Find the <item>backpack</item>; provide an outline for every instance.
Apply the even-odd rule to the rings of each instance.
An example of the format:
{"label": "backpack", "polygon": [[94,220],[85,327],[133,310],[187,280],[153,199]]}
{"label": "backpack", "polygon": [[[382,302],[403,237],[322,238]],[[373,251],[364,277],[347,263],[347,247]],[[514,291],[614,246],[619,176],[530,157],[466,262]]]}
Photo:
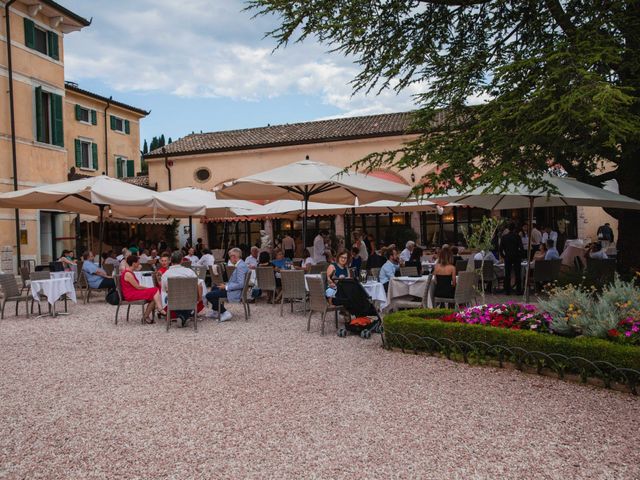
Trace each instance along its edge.
{"label": "backpack", "polygon": [[120,299],[118,293],[115,288],[111,288],[107,293],[105,297],[105,301],[111,305],[117,306],[120,302]]}

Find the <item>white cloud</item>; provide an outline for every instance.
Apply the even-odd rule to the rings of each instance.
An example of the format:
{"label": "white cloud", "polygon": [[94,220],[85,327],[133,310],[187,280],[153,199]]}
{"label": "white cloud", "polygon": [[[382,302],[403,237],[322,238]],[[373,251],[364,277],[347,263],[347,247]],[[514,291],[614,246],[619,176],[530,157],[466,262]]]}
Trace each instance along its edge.
{"label": "white cloud", "polygon": [[118,91],[162,92],[184,97],[219,97],[252,101],[292,94],[318,96],[324,103],[335,107],[349,115],[408,110],[412,108],[411,94],[418,92],[422,86],[412,87],[398,96],[391,90],[378,95],[353,94],[350,82],[359,71],[352,61],[337,54],[325,54],[326,47],[309,40],[302,44],[294,44],[272,52],[276,42],[263,34],[277,25],[267,18],[251,19],[252,12],[242,12],[244,5],[241,0],[184,0],[180,2],[169,0],[152,0],[93,2],[82,0],[66,0],[65,5],[81,14],[94,17],[94,24],[83,32],[70,35],[65,39],[65,58],[67,77],[72,80],[98,79]]}

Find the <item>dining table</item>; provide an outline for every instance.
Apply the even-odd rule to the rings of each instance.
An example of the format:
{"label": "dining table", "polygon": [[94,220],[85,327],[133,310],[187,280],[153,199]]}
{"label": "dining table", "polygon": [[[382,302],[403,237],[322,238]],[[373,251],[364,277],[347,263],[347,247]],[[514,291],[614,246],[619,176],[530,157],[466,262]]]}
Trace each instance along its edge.
{"label": "dining table", "polygon": [[[50,315],[54,317],[61,314],[67,314],[60,312],[56,312],[55,304],[66,295],[66,298],[77,304],[76,292],[74,285],[73,278],[68,276],[59,276],[61,277],[38,280],[31,280],[30,285],[31,293],[35,301],[40,302],[42,294],[44,295],[51,306]],[[59,273],[67,273],[65,272],[56,272]]]}

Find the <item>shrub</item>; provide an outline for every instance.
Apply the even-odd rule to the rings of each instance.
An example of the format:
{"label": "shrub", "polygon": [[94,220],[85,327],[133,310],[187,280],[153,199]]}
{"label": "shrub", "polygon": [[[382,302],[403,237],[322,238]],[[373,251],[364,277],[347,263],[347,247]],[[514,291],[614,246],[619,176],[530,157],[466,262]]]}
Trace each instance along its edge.
{"label": "shrub", "polygon": [[[511,348],[520,348],[530,352],[541,352],[547,354],[560,354],[570,357],[582,357],[592,362],[603,361],[620,368],[631,368],[640,371],[640,348],[629,345],[623,345],[602,339],[586,337],[568,338],[556,335],[540,334],[530,331],[499,328],[440,321],[441,316],[451,314],[451,310],[425,310],[421,309],[398,312],[389,315],[384,318],[385,341],[391,346],[408,348],[401,338],[393,334],[412,335],[468,342],[484,342],[491,345],[499,345]],[[420,342],[416,341],[413,346],[418,349],[425,348]]]}

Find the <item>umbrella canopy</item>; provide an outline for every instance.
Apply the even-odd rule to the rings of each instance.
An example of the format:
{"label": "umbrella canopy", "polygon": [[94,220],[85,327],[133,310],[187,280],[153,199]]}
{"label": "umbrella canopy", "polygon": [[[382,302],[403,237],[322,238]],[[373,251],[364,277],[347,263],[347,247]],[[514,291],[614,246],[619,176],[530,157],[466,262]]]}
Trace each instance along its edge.
{"label": "umbrella canopy", "polygon": [[352,172],[342,173],[344,169],[307,159],[281,167],[238,179],[222,186],[217,192],[218,198],[236,198],[248,200],[261,200],[280,199],[307,200],[312,197],[316,202],[354,204],[356,196],[361,204],[384,199],[403,201],[409,196],[411,190],[410,186],[377,178],[373,176]]}
{"label": "umbrella canopy", "polygon": [[[363,205],[353,205],[335,204],[315,202],[308,202],[308,213],[314,215],[330,215],[349,214],[354,212],[358,214],[395,213],[401,212],[424,211],[430,208],[434,208],[436,204],[430,201],[408,202],[400,202],[388,200],[382,200]],[[258,205],[242,214],[246,216],[297,216],[304,213],[304,200],[278,200],[264,205]]]}
{"label": "umbrella canopy", "polygon": [[106,176],[98,176],[62,183],[45,185],[37,187],[0,194],[0,207],[13,208],[58,210],[93,215],[99,215],[101,210],[108,206],[112,211],[113,216],[121,218],[141,218],[158,216],[171,217],[183,217],[204,215],[205,211],[203,206],[187,200],[177,200],[173,203],[157,201],[156,192],[140,187]]}
{"label": "umbrella canopy", "polygon": [[194,203],[205,207],[204,216],[209,217],[219,217],[236,216],[249,210],[261,206],[255,203],[243,200],[218,200],[215,193],[192,187],[187,187],[178,189],[156,193],[156,200],[165,208],[170,209],[172,205],[177,204]]}
{"label": "umbrella canopy", "polygon": [[[528,232],[532,231],[533,210],[535,207],[584,206],[640,210],[640,201],[635,199],[566,177],[559,177],[546,175],[544,179],[550,184],[554,186],[558,193],[552,193],[545,189],[532,190],[522,185],[513,185],[499,192],[491,191],[484,187],[480,187],[467,193],[450,191],[447,195],[433,198],[437,200],[448,201],[470,206],[492,210],[497,209],[509,209],[528,208]],[[528,286],[530,262],[527,262],[525,282],[525,300],[528,301],[529,295]],[[527,259],[531,259],[531,235],[528,235],[528,252]]]}

